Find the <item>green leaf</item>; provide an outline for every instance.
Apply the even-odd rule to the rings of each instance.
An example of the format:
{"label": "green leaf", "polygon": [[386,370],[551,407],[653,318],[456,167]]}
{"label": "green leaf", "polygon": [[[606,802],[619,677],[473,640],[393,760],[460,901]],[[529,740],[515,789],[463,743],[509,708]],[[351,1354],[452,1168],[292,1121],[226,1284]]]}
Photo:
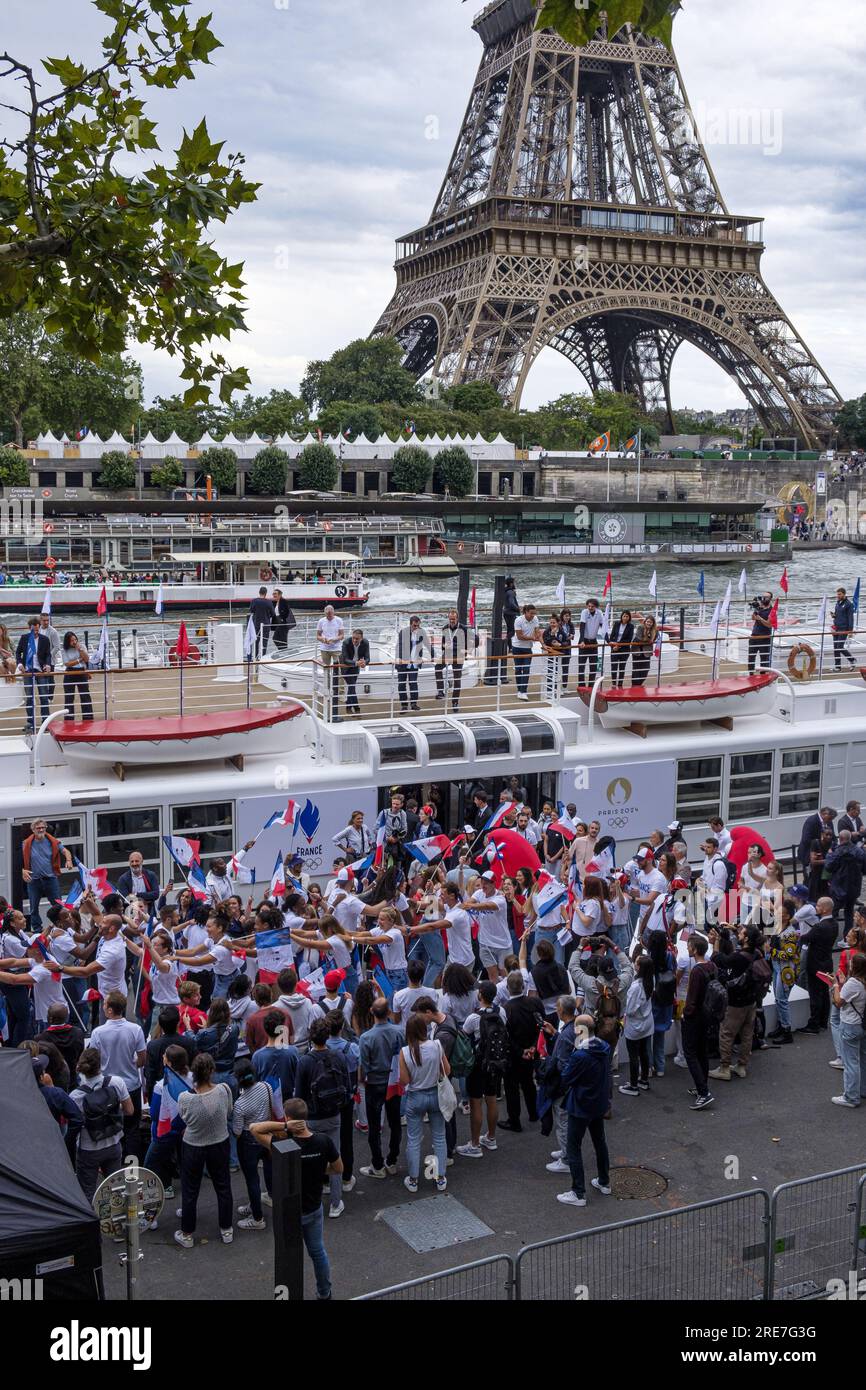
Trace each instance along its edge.
{"label": "green leaf", "polygon": [[605,0],[605,6],[608,24],[608,37],[613,38],[617,32],[627,24],[639,25],[645,11],[645,5],[644,0]]}
{"label": "green leaf", "polygon": [[75,63],[70,57],[44,59],[42,64],[46,72],[51,76],[57,77],[65,88],[71,87],[82,81],[86,73],[86,69],[82,66]]}

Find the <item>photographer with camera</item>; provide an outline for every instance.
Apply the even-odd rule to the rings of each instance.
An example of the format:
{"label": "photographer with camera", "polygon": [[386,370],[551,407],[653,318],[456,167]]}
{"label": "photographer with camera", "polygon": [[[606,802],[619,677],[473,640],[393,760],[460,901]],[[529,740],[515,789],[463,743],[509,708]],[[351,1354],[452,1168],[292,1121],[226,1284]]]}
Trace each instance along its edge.
{"label": "photographer with camera", "polygon": [[748,648],[748,674],[753,674],[760,668],[770,668],[772,663],[773,624],[771,620],[773,598],[771,593],[765,593],[762,597],[753,599],[751,603],[753,619],[753,626]]}

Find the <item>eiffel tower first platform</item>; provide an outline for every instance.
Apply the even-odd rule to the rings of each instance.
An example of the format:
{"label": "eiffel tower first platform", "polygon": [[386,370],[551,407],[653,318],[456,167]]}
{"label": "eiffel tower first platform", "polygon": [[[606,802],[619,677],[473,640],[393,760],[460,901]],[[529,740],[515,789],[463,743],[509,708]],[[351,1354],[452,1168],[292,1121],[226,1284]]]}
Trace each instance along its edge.
{"label": "eiffel tower first platform", "polygon": [[394,335],[404,346],[406,366],[419,378],[429,374],[443,386],[479,380],[492,382],[506,401],[517,408],[531,366],[541,349],[552,346],[574,362],[590,387],[635,393],[646,410],[663,408],[673,429],[669,376],[675,353],[684,340],[703,350],[734,378],[771,435],[798,435],[807,447],[830,442],[841,398],[761,278],[763,220],[729,213],[700,138],[675,56],[662,44],[628,26],[609,38],[602,27],[585,47],[576,48],[551,30],[537,30],[534,0],[493,0],[472,23],[485,48],[459,136],[428,225],[397,240],[397,291],[373,332]]}

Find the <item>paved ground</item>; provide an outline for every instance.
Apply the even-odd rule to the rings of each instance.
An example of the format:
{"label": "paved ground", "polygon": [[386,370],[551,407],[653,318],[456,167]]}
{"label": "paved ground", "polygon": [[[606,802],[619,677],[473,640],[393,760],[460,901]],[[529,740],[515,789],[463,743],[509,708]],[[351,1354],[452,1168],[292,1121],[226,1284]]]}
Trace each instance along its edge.
{"label": "paved ground", "polygon": [[[799,1039],[795,1046],[760,1052],[748,1080],[716,1083],[717,1105],[704,1112],[689,1111],[688,1073],[670,1065],[666,1076],[653,1082],[652,1092],[634,1100],[617,1095],[607,1136],[613,1165],[646,1165],[669,1180],[665,1193],[649,1202],[593,1197],[582,1211],[557,1204],[555,1194],[568,1186],[567,1177],[544,1172],[551,1144],[532,1125],[521,1136],[500,1132],[498,1151],[479,1162],[457,1158],[449,1173],[449,1193],[489,1227],[494,1234],[419,1255],[381,1219],[383,1211],[414,1201],[401,1184],[405,1169],[385,1182],[360,1179],[340,1220],[326,1220],[326,1244],[332,1261],[335,1298],[344,1299],[491,1255],[516,1252],[524,1244],[755,1187],[772,1188],[785,1181],[854,1164],[866,1158],[866,1105],[861,1115],[829,1104],[842,1076],[826,1066],[832,1051],[828,1036]],[[175,1201],[170,1203],[156,1233],[144,1235],[141,1298],[268,1299],[272,1296],[272,1234],[237,1232],[231,1248],[220,1245],[213,1195],[205,1183],[195,1250],[183,1251],[173,1243]],[[123,1296],[124,1277],[105,1244],[106,1282],[110,1297]],[[360,1164],[369,1161],[365,1137],[356,1134]],[[242,1179],[234,1177],[236,1201],[246,1200]],[[468,1120],[459,1118],[459,1142],[464,1142]],[[595,1172],[587,1140],[588,1177]],[[313,1292],[307,1264],[307,1297]]]}

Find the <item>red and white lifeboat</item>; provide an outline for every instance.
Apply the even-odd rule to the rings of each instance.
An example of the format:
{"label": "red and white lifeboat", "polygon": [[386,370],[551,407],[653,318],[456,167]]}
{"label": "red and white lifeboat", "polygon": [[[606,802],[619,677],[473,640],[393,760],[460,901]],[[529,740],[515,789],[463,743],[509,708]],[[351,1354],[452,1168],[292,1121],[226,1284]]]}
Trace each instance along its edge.
{"label": "red and white lifeboat", "polygon": [[50,732],[70,763],[110,765],[151,765],[220,759],[232,759],[278,752],[285,747],[285,725],[303,713],[302,705],[290,703],[276,708],[243,709],[202,714],[82,722],[60,721],[50,726]]}
{"label": "red and white lifeboat", "polygon": [[[721,680],[614,688],[603,690],[596,699],[595,709],[605,727],[626,727],[632,725],[655,725],[699,721],[712,721],[767,714],[775,707],[778,672],[764,671],[753,675],[728,677]],[[591,691],[581,690],[581,697],[588,705]]]}

